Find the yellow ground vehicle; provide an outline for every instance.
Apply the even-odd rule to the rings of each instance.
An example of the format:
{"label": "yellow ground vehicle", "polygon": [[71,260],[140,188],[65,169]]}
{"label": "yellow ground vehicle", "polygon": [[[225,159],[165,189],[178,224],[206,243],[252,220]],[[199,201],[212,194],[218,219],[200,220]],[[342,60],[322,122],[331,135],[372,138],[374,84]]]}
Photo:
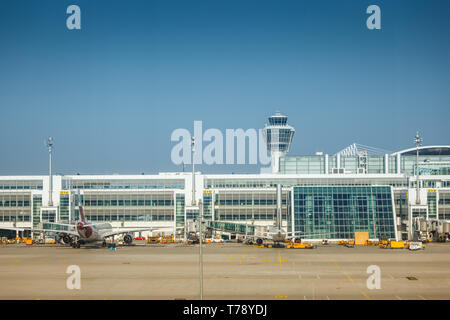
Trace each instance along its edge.
{"label": "yellow ground vehicle", "polygon": [[147,237],[147,242],[148,244],[152,244],[159,243],[160,241],[160,237]]}
{"label": "yellow ground vehicle", "polygon": [[355,246],[355,242],[354,239],[351,239],[347,241],[346,240],[345,245],[346,247],[353,248]]}
{"label": "yellow ground vehicle", "polygon": [[386,240],[380,240],[378,246],[381,248],[387,248],[388,246],[388,241]]}
{"label": "yellow ground vehicle", "polygon": [[379,244],[378,241],[373,241],[367,240],[365,245],[368,246],[377,246]]}
{"label": "yellow ground vehicle", "polygon": [[403,249],[405,246],[403,241],[397,241],[391,240],[389,243],[389,247],[393,249],[397,248],[399,249]]}
{"label": "yellow ground vehicle", "polygon": [[288,242],[287,247],[288,249],[292,248],[293,249],[311,249],[315,247],[310,244],[300,243],[291,243],[293,242],[289,243]]}

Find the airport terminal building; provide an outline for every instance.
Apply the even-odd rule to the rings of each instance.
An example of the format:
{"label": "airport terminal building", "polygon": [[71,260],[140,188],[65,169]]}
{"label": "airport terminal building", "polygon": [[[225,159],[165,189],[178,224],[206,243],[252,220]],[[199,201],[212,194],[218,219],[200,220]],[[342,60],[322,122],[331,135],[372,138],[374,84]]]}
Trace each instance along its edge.
{"label": "airport terminal building", "polygon": [[294,129],[287,125],[287,117],[277,113],[269,118],[269,124],[264,130],[268,148],[272,155],[272,172],[257,174],[210,174],[194,173],[179,172],[151,175],[88,175],[0,176],[0,227],[38,227],[47,222],[70,222],[78,219],[78,190],[81,194],[86,218],[91,222],[105,221],[110,222],[114,228],[170,227],[175,238],[182,241],[186,236],[186,226],[189,221],[196,219],[199,213],[199,202],[202,203],[204,220],[208,220],[242,224],[273,225],[277,203],[276,184],[282,184],[282,222],[285,230],[304,234],[304,239],[350,239],[358,231],[367,231],[371,239],[387,238],[404,240],[408,238],[408,220],[417,217],[432,220],[450,220],[450,146],[424,146],[391,153],[380,154],[369,148],[365,149],[355,144],[333,155],[319,153],[315,155],[301,156],[286,156],[294,134]]}

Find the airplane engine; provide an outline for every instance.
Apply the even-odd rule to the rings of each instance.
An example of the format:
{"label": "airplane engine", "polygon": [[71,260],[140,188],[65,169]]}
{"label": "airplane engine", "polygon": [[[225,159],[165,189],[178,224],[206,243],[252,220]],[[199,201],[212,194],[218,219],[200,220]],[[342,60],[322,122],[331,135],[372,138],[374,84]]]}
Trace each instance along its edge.
{"label": "airplane engine", "polygon": [[123,241],[127,244],[131,244],[133,240],[132,236],[128,234],[123,237]]}
{"label": "airplane engine", "polygon": [[262,245],[263,243],[263,239],[260,238],[256,239],[257,246],[258,245]]}
{"label": "airplane engine", "polygon": [[66,244],[70,244],[71,242],[71,238],[67,235],[66,235],[62,237],[64,243]]}

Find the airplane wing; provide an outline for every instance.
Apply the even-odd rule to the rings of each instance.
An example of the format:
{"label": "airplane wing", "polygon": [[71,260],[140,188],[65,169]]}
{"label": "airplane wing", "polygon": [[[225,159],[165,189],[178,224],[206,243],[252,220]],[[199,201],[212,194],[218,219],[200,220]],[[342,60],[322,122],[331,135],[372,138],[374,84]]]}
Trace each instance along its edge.
{"label": "airplane wing", "polygon": [[62,234],[66,234],[74,236],[79,236],[79,235],[76,231],[64,230],[44,229],[35,228],[25,227],[14,228],[10,227],[1,227],[1,229],[19,231],[25,231],[38,232],[53,233]]}
{"label": "airplane wing", "polygon": [[44,229],[25,229],[27,230],[41,232],[50,233],[65,234],[79,237],[79,235],[76,231],[62,230]]}
{"label": "airplane wing", "polygon": [[144,228],[127,230],[115,231],[106,232],[103,236],[105,238],[110,237],[116,235],[131,233],[137,232],[148,231],[164,229],[171,228],[169,227],[155,227],[153,228]]}

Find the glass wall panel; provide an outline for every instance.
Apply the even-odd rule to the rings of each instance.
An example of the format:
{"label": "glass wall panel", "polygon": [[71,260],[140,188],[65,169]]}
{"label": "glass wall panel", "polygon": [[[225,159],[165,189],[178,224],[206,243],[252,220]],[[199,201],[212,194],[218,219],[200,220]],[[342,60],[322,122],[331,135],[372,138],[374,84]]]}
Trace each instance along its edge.
{"label": "glass wall panel", "polygon": [[362,186],[346,186],[336,187],[313,186],[307,187],[299,186],[293,188],[294,204],[293,212],[294,216],[294,231],[299,232],[299,236],[303,238],[320,239],[349,239],[354,238],[354,233],[361,231],[369,232],[369,237],[373,239],[382,237],[395,238],[394,211],[392,204],[391,188],[387,186],[366,187]]}

